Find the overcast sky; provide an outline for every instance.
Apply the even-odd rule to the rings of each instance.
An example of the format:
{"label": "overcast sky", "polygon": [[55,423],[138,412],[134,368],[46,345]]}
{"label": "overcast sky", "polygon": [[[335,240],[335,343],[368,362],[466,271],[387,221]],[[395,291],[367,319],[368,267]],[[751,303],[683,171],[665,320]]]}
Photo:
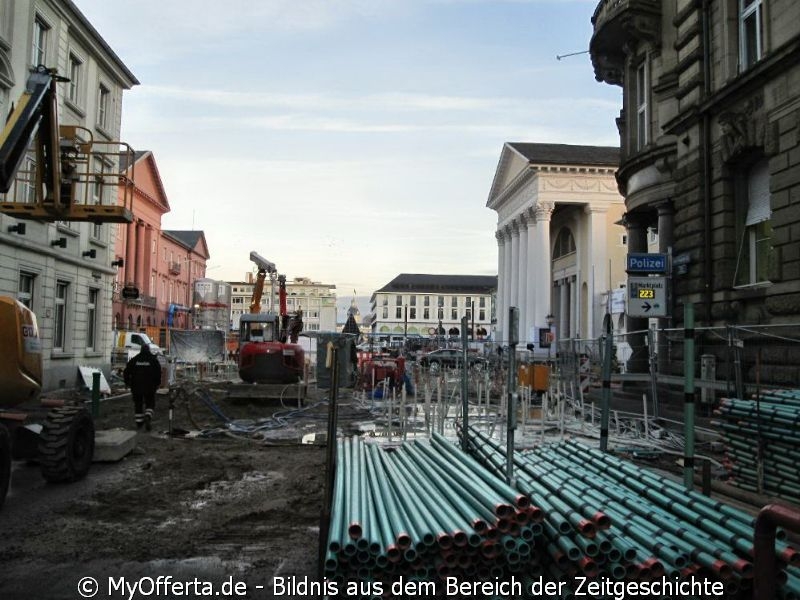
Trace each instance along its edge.
{"label": "overcast sky", "polygon": [[122,139],[138,150],[153,151],[172,210],[162,219],[164,229],[203,229],[211,253],[209,277],[240,281],[253,267],[248,258],[252,249],[272,261],[289,279],[301,276],[336,285],[340,296],[368,295],[400,273],[497,274],[496,213],[484,206],[504,141],[618,145],[614,120],[621,107],[620,89],[595,82],[588,54],[556,60],[556,56],[588,49],[594,0],[73,0],[141,83],[123,97]]}

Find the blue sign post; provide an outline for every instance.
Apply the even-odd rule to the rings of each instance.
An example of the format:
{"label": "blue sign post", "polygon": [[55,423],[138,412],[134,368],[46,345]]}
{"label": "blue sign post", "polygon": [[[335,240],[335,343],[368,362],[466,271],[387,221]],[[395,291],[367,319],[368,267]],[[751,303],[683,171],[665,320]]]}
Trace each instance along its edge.
{"label": "blue sign post", "polygon": [[629,273],[667,273],[667,255],[654,253],[629,253],[627,256],[627,264],[626,271]]}

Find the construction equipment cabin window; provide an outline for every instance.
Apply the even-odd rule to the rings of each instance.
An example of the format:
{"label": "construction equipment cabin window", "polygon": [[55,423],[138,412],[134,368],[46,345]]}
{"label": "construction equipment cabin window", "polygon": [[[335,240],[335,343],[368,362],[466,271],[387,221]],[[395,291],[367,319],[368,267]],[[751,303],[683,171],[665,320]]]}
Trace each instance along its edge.
{"label": "construction equipment cabin window", "polygon": [[37,14],[34,19],[33,28],[31,63],[33,67],[47,64],[47,48],[50,26],[41,15]]}
{"label": "construction equipment cabin window", "polygon": [[739,0],[739,53],[740,71],[744,71],[750,68],[762,58],[764,38],[763,7],[763,0]]}
{"label": "construction equipment cabin window", "polygon": [[770,193],[769,163],[767,159],[761,159],[747,170],[744,182],[739,187],[742,198],[739,204],[739,214],[743,216],[741,222],[739,244],[734,281],[734,286],[749,286],[769,282],[769,271],[773,268],[774,256],[772,237]]}
{"label": "construction equipment cabin window", "polygon": [[53,341],[53,349],[63,351],[66,345],[67,319],[67,305],[68,299],[69,283],[65,281],[57,281],[56,285],[55,302],[54,328]]}

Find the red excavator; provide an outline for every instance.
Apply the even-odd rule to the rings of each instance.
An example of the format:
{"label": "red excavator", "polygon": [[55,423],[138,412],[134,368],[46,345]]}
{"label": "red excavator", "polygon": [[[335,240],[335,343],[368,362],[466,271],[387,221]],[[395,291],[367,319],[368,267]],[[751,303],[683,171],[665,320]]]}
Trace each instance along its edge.
{"label": "red excavator", "polygon": [[[291,384],[301,380],[304,369],[304,349],[296,342],[303,326],[301,309],[292,314],[287,313],[286,298],[286,276],[278,275],[275,265],[255,252],[250,252],[250,260],[257,265],[257,276],[250,306],[250,313],[241,316],[239,331],[239,374],[242,380],[248,383],[271,384]],[[265,284],[268,274],[272,287],[277,280],[279,292],[279,315],[272,311],[261,313],[261,303]],[[273,295],[271,288],[270,301]]]}

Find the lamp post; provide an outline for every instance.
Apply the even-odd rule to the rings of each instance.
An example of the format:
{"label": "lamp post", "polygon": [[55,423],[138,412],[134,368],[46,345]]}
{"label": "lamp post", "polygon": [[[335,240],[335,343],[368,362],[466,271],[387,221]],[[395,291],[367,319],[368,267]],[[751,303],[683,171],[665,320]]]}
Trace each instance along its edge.
{"label": "lamp post", "polygon": [[555,317],[549,312],[545,318],[548,328],[548,364],[551,359],[551,348],[553,341],[552,326],[555,321]]}
{"label": "lamp post", "polygon": [[408,327],[408,306],[407,303],[404,307],[404,338],[403,342],[404,346],[404,351],[407,345]]}

